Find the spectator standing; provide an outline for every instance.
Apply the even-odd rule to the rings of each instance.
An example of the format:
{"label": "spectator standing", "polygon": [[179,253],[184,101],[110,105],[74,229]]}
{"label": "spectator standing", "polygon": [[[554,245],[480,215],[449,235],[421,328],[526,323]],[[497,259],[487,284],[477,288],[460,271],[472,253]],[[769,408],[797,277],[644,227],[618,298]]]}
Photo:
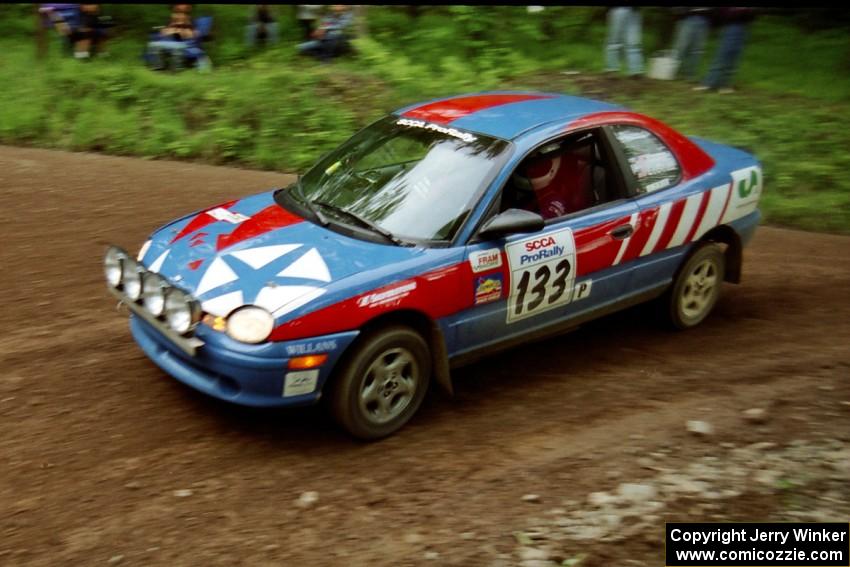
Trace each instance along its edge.
{"label": "spectator standing", "polygon": [[80,59],[87,59],[94,55],[99,53],[103,54],[103,45],[106,39],[106,29],[112,25],[111,19],[100,15],[100,4],[42,4],[39,9],[44,22],[48,22],[54,26],[58,33],[67,40],[67,44],[71,49],[75,58]]}
{"label": "spectator standing", "polygon": [[304,41],[309,41],[312,39],[315,26],[322,5],[297,5],[296,12],[296,17],[302,29]]}
{"label": "spectator standing", "polygon": [[257,5],[254,11],[252,19],[246,28],[246,42],[249,47],[254,47],[259,40],[268,44],[276,44],[278,41],[278,25],[274,18],[268,5]]}
{"label": "spectator standing", "polygon": [[688,80],[696,81],[708,37],[711,23],[710,18],[711,8],[705,7],[690,7],[674,9],[679,16],[675,34],[673,49],[679,64],[677,74]]}
{"label": "spectator standing", "polygon": [[313,39],[298,45],[299,52],[303,54],[314,55],[324,62],[347,51],[349,47],[349,29],[353,22],[353,14],[347,5],[333,5],[330,14],[323,18],[319,26],[313,33]]}
{"label": "spectator standing", "polygon": [[607,37],[605,49],[607,72],[619,72],[621,65],[621,54],[624,50],[628,66],[628,75],[635,77],[640,76],[643,72],[643,58],[641,44],[641,28],[642,22],[639,8],[627,7],[611,7],[607,15]]}
{"label": "spectator standing", "polygon": [[721,27],[719,45],[710,69],[702,85],[693,88],[697,90],[716,90],[720,93],[733,93],[732,80],[740,61],[747,38],[750,24],[755,17],[755,9],[746,7],[727,7],[717,9],[716,18]]}

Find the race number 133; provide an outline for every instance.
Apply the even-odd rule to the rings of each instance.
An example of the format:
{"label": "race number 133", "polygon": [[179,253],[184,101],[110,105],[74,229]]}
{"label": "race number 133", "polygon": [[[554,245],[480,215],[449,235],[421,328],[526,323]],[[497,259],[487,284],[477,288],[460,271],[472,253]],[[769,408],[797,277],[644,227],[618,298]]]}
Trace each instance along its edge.
{"label": "race number 133", "polygon": [[575,278],[575,246],[573,234],[570,229],[564,229],[510,243],[506,246],[510,275],[511,288],[508,300],[507,323],[511,323],[555,308],[570,302],[572,296]]}

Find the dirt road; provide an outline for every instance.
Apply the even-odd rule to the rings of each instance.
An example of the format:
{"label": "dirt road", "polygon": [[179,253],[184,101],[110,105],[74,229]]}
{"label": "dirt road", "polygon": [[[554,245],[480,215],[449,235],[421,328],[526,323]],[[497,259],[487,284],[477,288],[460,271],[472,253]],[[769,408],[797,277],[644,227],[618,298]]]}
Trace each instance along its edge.
{"label": "dirt road", "polygon": [[[138,248],[153,227],[192,210],[280,185],[288,176],[210,166],[0,147],[0,259],[3,295],[0,330],[0,565],[106,564],[153,565],[508,565],[566,559],[572,551],[584,553],[583,565],[661,565],[665,519],[704,520],[697,493],[660,511],[654,525],[616,545],[594,540],[561,543],[562,554],[536,560],[515,534],[548,514],[563,515],[586,505],[588,494],[651,478],[656,469],[678,470],[694,460],[758,442],[776,444],[774,449],[828,441],[833,452],[850,449],[850,238],[761,227],[746,254],[743,285],[727,286],[714,314],[699,329],[677,334],[658,329],[642,307],[593,323],[575,333],[509,351],[457,372],[455,399],[432,396],[416,419],[398,435],[376,444],[353,443],[315,409],[281,412],[245,410],[207,399],[164,375],[138,349],[104,284],[100,263],[107,242]],[[745,490],[723,501],[722,516],[756,521],[787,517],[782,493]],[[839,488],[832,505],[818,500],[821,488],[800,486],[801,498],[823,513],[845,514],[850,508]],[[714,433],[700,438],[685,430],[688,419],[712,423]],[[317,491],[319,500],[306,507],[295,503],[304,492]],[[763,418],[746,420],[743,410],[765,409]]]}

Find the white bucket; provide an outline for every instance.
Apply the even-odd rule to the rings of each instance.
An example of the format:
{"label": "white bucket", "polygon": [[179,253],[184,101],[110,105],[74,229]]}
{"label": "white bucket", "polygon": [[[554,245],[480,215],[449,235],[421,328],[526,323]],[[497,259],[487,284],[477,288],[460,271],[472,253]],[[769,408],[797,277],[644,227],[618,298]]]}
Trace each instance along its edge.
{"label": "white bucket", "polygon": [[664,54],[650,58],[648,76],[650,78],[662,80],[670,80],[674,79],[680,62],[673,56],[669,54]]}

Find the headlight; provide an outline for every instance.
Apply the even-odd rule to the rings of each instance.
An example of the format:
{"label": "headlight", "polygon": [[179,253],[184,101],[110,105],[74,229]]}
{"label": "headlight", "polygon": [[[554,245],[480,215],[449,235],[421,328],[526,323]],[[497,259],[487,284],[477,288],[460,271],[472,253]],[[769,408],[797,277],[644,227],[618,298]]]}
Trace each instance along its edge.
{"label": "headlight", "polygon": [[227,334],[232,338],[238,341],[246,343],[259,343],[267,339],[273,330],[274,320],[273,316],[266,310],[255,306],[247,306],[237,310],[228,317],[227,322]]}
{"label": "headlight", "polygon": [[166,293],[170,286],[167,283],[162,277],[152,272],[146,272],[143,277],[142,292],[144,306],[150,313],[157,317],[163,315],[165,311]]}
{"label": "headlight", "polygon": [[125,294],[130,300],[135,301],[141,297],[142,279],[140,267],[137,262],[129,258],[125,258],[122,262],[122,278],[123,290]]}
{"label": "headlight", "polygon": [[197,302],[184,292],[176,288],[170,288],[165,295],[165,315],[167,323],[172,329],[181,334],[185,334],[192,330],[199,320],[200,314],[200,309]]}
{"label": "headlight", "polygon": [[123,260],[127,258],[127,253],[115,246],[110,246],[107,250],[104,259],[104,271],[106,279],[109,285],[116,288],[122,282],[122,266]]}

